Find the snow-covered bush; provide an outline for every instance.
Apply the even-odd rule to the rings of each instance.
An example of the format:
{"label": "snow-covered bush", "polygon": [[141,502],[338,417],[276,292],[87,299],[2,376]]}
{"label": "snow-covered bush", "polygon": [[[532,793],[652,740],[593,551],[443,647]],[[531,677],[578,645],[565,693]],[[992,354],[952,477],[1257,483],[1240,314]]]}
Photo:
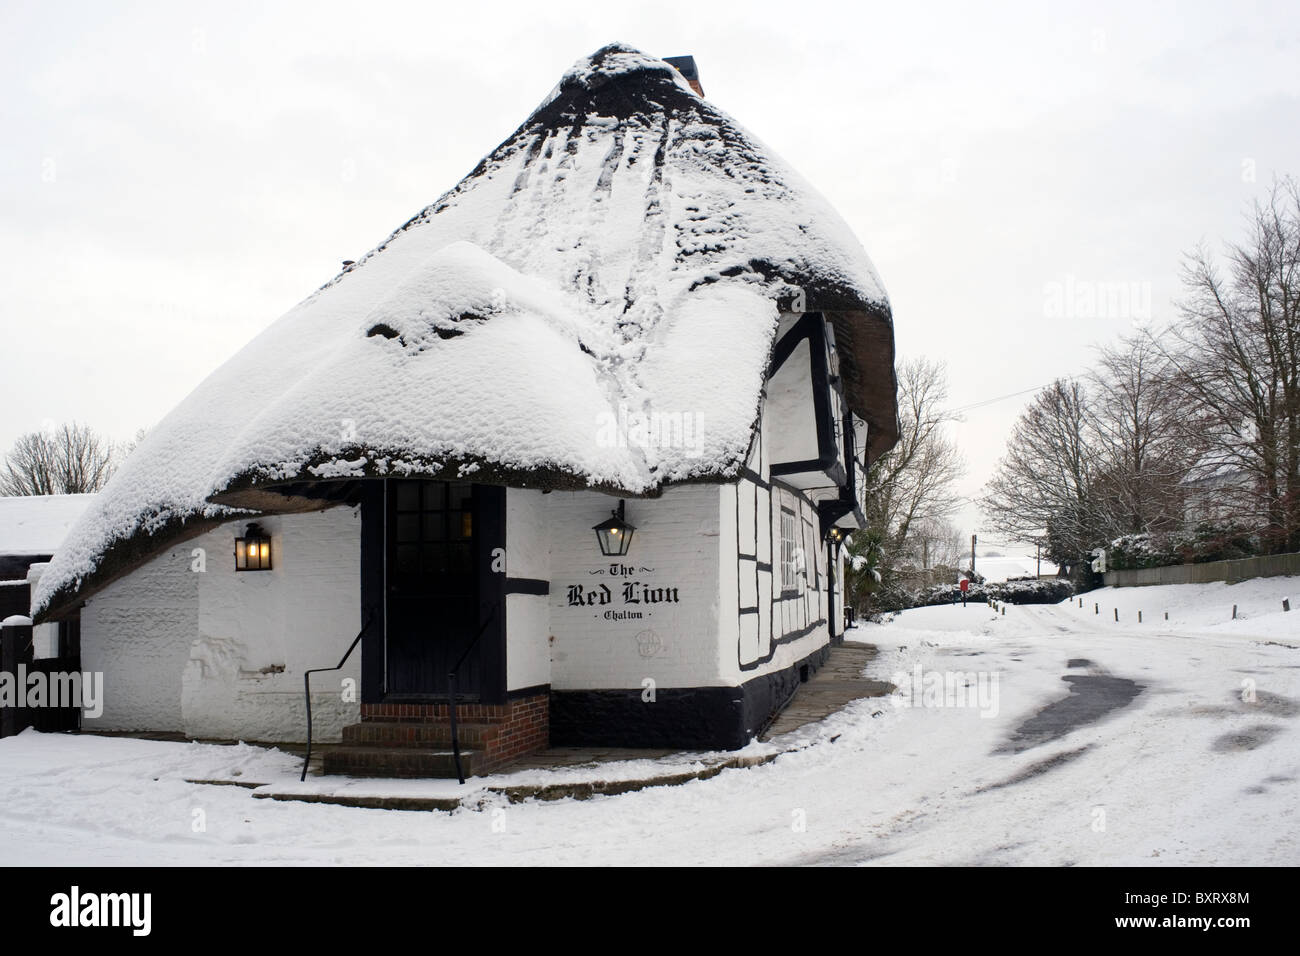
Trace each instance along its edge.
{"label": "snow-covered bush", "polygon": [[1010,604],[1038,604],[1057,603],[1071,596],[1074,592],[1073,584],[1067,579],[1054,578],[1019,581],[1009,581],[986,586],[985,590],[997,601]]}
{"label": "snow-covered bush", "polygon": [[1248,557],[1261,553],[1258,539],[1246,526],[1231,522],[1214,523],[1202,522],[1192,530],[1168,535],[1134,534],[1123,536],[1111,542],[1107,552],[1107,569],[1121,570],[1162,567],[1190,563],[1199,563]]}
{"label": "snow-covered bush", "polygon": [[1190,551],[1193,563],[1236,559],[1253,556],[1263,553],[1258,537],[1246,526],[1235,522],[1210,523],[1202,521],[1185,540],[1185,552]]}
{"label": "snow-covered bush", "polygon": [[1147,533],[1125,535],[1112,541],[1108,547],[1106,567],[1111,570],[1122,570],[1165,566],[1183,563],[1181,549],[1177,549],[1170,538],[1157,538]]}
{"label": "snow-covered bush", "polygon": [[[990,599],[1009,604],[1040,604],[1057,603],[1073,594],[1073,586],[1068,580],[1055,578],[973,584],[967,595],[967,602],[981,603]],[[960,593],[955,584],[941,584],[923,590],[913,595],[908,606],[913,607],[933,606],[953,603],[955,597],[960,602]]]}

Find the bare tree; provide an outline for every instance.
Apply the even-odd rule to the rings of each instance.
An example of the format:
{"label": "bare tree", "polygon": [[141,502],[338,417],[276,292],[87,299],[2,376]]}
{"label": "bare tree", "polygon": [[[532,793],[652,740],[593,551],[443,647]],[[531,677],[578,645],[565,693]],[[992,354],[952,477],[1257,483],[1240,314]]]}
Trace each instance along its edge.
{"label": "bare tree", "polygon": [[871,465],[864,493],[869,527],[859,534],[870,538],[871,567],[877,573],[863,583],[873,590],[889,586],[895,569],[908,557],[916,530],[950,517],[961,503],[953,492],[953,485],[964,474],[965,464],[959,451],[945,428],[957,419],[946,408],[948,395],[945,364],[921,358],[900,361],[897,369],[900,433],[898,444]]}
{"label": "bare tree", "polygon": [[913,522],[908,543],[907,556],[915,560],[921,569],[928,570],[938,567],[953,568],[969,564],[968,551],[961,531],[950,521],[944,518],[928,516]]}
{"label": "bare tree", "polygon": [[887,530],[891,549],[897,552],[904,548],[914,523],[922,519],[950,517],[960,504],[952,492],[952,486],[965,472],[964,462],[955,444],[946,433],[946,426],[956,420],[945,408],[948,396],[945,365],[939,362],[916,358],[901,362],[897,370],[899,402],[900,436],[898,443],[873,464],[867,478],[867,501],[871,523]]}
{"label": "bare tree", "polygon": [[1102,533],[1109,537],[1130,533],[1168,533],[1181,525],[1183,517],[1182,482],[1195,458],[1199,441],[1174,383],[1175,372],[1167,358],[1147,334],[1122,337],[1116,345],[1100,347],[1097,365],[1087,376],[1090,387],[1089,436],[1097,456],[1097,473],[1091,493]]}
{"label": "bare tree", "polygon": [[1048,556],[1059,565],[1073,568],[1104,533],[1093,497],[1094,483],[1099,472],[1099,459],[1091,428],[1092,415],[1085,386],[1079,380],[1059,379],[1037,395],[1017,422],[1005,454],[979,503],[993,525],[1015,540],[1030,543],[1038,539],[1046,527],[1048,536]]}
{"label": "bare tree", "polygon": [[113,445],[88,427],[72,422],[52,431],[27,433],[18,438],[0,468],[0,495],[15,496],[87,493],[99,491],[111,476],[116,464]]}
{"label": "bare tree", "polygon": [[1204,246],[1187,256],[1184,274],[1186,297],[1180,305],[1180,320],[1169,329],[1169,340],[1163,351],[1178,372],[1175,381],[1187,400],[1208,444],[1197,477],[1212,478],[1224,511],[1258,526],[1265,547],[1274,552],[1300,550],[1300,185],[1290,178],[1274,184],[1267,201],[1255,203],[1247,240],[1226,246],[1226,270]]}

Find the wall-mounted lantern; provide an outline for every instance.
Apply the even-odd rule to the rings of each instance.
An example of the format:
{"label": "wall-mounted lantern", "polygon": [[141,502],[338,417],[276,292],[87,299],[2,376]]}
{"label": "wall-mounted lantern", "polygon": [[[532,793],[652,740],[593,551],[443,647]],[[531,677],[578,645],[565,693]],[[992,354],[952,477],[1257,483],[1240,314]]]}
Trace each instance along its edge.
{"label": "wall-mounted lantern", "polygon": [[622,556],[628,553],[631,540],[636,529],[625,520],[625,502],[620,500],[617,512],[611,512],[611,517],[593,527],[603,556]]}
{"label": "wall-mounted lantern", "polygon": [[255,523],[248,526],[243,537],[236,537],[235,542],[235,571],[257,571],[272,569],[271,537]]}

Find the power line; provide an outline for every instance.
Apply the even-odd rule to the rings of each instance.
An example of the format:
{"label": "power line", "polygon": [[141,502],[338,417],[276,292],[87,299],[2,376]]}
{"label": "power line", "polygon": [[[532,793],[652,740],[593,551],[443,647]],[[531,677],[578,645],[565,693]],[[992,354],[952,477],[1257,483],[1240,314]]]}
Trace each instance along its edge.
{"label": "power line", "polygon": [[963,406],[946,410],[946,414],[955,414],[984,407],[1007,399],[1024,395],[1040,391],[1049,386],[1043,385],[987,399]]}

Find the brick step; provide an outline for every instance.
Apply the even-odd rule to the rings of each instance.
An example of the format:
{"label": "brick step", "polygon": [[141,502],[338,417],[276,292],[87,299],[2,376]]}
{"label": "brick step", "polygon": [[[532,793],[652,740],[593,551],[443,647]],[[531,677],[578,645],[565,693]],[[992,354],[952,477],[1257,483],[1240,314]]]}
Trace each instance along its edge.
{"label": "brick step", "polygon": [[[345,745],[363,747],[420,748],[450,748],[452,744],[450,723],[412,723],[365,721],[343,727],[342,738]],[[473,747],[483,748],[498,738],[504,728],[502,724],[458,723],[458,738],[462,748]]]}
{"label": "brick step", "polygon": [[[326,751],[323,756],[323,770],[326,775],[427,778],[456,778],[455,759],[452,750],[373,746],[342,746]],[[462,767],[467,777],[473,773],[476,751],[464,750],[461,754]]]}

